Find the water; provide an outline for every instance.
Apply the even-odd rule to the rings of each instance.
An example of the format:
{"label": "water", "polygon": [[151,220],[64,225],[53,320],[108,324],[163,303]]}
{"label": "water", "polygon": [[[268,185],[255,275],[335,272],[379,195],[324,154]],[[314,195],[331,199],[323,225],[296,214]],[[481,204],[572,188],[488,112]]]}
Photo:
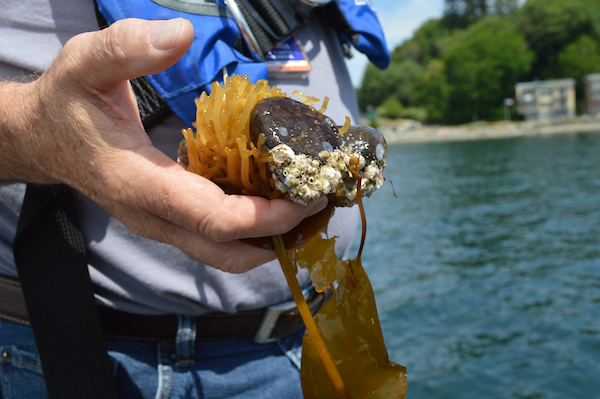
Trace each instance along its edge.
{"label": "water", "polygon": [[600,134],[566,134],[496,140],[393,146],[389,148],[386,177],[392,181],[398,198],[394,197],[391,184],[387,184],[365,202],[368,221],[368,232],[363,262],[374,288],[383,332],[391,359],[408,368],[408,399],[600,398]]}

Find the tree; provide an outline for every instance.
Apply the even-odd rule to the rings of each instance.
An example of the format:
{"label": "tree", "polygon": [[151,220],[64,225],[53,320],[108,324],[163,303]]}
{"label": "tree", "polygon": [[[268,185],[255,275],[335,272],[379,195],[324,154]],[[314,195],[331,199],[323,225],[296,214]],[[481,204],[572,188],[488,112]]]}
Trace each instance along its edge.
{"label": "tree", "polygon": [[446,26],[451,29],[468,27],[469,25],[486,16],[488,13],[489,8],[486,0],[445,0],[445,7],[443,20]]}
{"label": "tree", "polygon": [[385,99],[382,103],[377,109],[378,114],[384,117],[393,119],[400,118],[402,115],[403,107],[399,100],[396,97],[392,96]]}
{"label": "tree", "polygon": [[549,79],[559,76],[558,56],[569,43],[573,42],[582,35],[588,35],[596,40],[600,39],[600,2],[596,0],[528,0],[523,7],[519,23],[519,29],[525,36],[530,48],[536,52],[537,56],[529,78]]}
{"label": "tree", "polygon": [[[368,107],[376,107],[382,103],[386,98],[390,96],[392,91],[390,87],[382,84],[385,71],[380,70],[372,64],[368,64],[362,79],[361,86],[356,90],[356,94],[359,108],[362,112],[366,111]],[[394,63],[393,58],[388,69],[394,68]]]}
{"label": "tree", "polygon": [[419,83],[419,89],[416,94],[416,101],[417,105],[422,107],[426,110],[429,121],[434,122],[442,122],[445,115],[448,102],[449,92],[449,87],[447,83],[444,67],[444,63],[441,60],[435,59],[430,61]]}
{"label": "tree", "polygon": [[406,59],[398,62],[393,55],[391,64],[387,70],[382,71],[370,64],[367,68],[360,88],[357,92],[357,97],[360,109],[364,111],[370,105],[376,107],[390,97],[394,97],[405,106],[411,106],[414,101],[414,97],[417,83],[423,73],[423,67],[418,63],[411,59]]}
{"label": "tree", "polygon": [[418,63],[410,59],[401,62],[394,68],[390,72],[389,83],[391,83],[395,86],[394,95],[404,106],[413,106],[415,102],[415,94],[417,90],[417,86],[424,72],[424,68]]}
{"label": "tree", "polygon": [[575,41],[567,45],[563,51],[558,56],[558,67],[561,77],[572,77],[577,79],[581,79],[587,74],[600,72],[600,43],[587,35],[582,35]]}
{"label": "tree", "polygon": [[451,34],[451,31],[444,25],[440,19],[432,19],[427,21],[414,33],[413,38],[402,44],[399,48],[399,55],[410,54],[411,58],[425,66],[433,59],[441,58],[443,49],[442,42],[444,38]]}
{"label": "tree", "polygon": [[493,14],[500,15],[508,15],[519,8],[519,0],[495,0],[493,6]]}
{"label": "tree", "polygon": [[465,33],[463,40],[447,51],[443,60],[445,73],[449,88],[448,101],[444,119],[451,123],[463,123],[472,120],[472,115],[477,115],[479,119],[497,120],[502,118],[502,102],[505,97],[512,96],[515,84],[530,70],[535,54],[528,50],[523,35],[517,31],[507,19],[497,16],[489,16],[469,27]]}
{"label": "tree", "polygon": [[567,45],[564,49],[558,56],[557,69],[560,76],[566,78],[571,77],[576,79],[576,89],[577,97],[579,104],[583,100],[584,94],[583,80],[586,74],[600,72],[600,44],[590,36],[586,35],[582,35],[575,41]]}

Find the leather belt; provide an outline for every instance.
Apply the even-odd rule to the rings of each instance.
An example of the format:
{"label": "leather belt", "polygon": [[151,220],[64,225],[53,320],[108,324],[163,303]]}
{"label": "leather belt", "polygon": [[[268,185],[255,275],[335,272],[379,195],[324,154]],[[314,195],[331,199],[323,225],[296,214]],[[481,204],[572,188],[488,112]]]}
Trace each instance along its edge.
{"label": "leather belt", "polygon": [[[293,299],[259,310],[241,312],[233,314],[221,313],[211,313],[194,317],[197,329],[196,340],[203,341],[220,340],[253,337],[256,343],[264,343],[271,342],[289,335],[299,330],[304,325]],[[146,341],[176,341],[179,320],[177,315],[145,315],[128,313],[102,306],[98,306],[102,327],[106,338]],[[30,325],[24,299],[19,282],[16,280],[0,276],[0,318],[26,325]],[[318,293],[313,289],[303,291],[313,314],[325,303],[329,296],[327,292]]]}

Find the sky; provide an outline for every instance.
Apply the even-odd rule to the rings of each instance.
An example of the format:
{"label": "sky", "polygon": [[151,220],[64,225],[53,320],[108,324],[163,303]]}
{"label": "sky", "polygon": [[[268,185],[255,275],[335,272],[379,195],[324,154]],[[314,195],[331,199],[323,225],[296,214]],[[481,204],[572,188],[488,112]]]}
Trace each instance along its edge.
{"label": "sky", "polygon": [[[411,38],[414,32],[426,21],[433,18],[438,18],[442,16],[444,4],[444,0],[371,0],[377,12],[383,27],[386,38],[390,51],[400,44],[404,41]],[[354,87],[360,86],[361,80],[368,61],[367,57],[355,50],[353,50],[354,57],[346,62],[348,66]]]}

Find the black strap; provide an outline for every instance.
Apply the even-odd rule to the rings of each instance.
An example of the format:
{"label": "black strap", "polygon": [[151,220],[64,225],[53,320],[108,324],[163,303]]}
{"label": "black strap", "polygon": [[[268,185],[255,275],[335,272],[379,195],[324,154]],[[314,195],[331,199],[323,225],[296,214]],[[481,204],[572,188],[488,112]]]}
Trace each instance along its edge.
{"label": "black strap", "polygon": [[243,15],[259,45],[263,53],[265,54],[272,50],[277,43],[289,37],[299,28],[305,24],[310,20],[313,8],[299,1],[284,1],[258,0],[230,0],[235,1]]}
{"label": "black strap", "polygon": [[133,91],[136,97],[139,111],[143,126],[147,129],[159,122],[165,117],[172,113],[171,109],[162,97],[150,83],[146,77],[138,77],[130,81]]}
{"label": "black strap", "polygon": [[324,24],[332,27],[339,33],[345,56],[351,58],[350,44],[354,45],[358,44],[359,36],[349,22],[340,7],[339,0],[333,0],[324,6],[314,7],[299,0],[286,0],[282,1],[264,0],[232,0],[237,4],[257,41],[263,53],[269,52],[277,43],[288,38],[298,29],[307,23],[316,15],[322,20]]}
{"label": "black strap", "polygon": [[29,184],[27,189],[13,246],[15,260],[43,369],[49,397],[53,399],[117,399],[112,364],[108,357],[88,270],[83,237],[78,223],[75,200],[73,191],[63,186],[37,186]]}

